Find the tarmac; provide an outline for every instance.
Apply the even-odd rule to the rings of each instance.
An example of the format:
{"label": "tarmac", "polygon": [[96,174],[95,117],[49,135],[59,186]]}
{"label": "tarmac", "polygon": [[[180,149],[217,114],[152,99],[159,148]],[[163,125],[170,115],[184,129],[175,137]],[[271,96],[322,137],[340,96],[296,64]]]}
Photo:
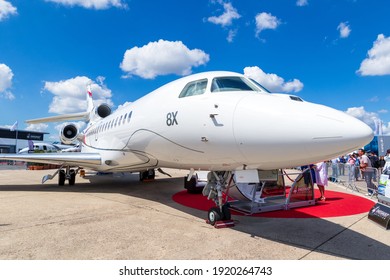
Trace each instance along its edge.
{"label": "tarmac", "polygon": [[[42,185],[40,182],[43,175],[54,172],[53,170],[34,171],[0,166],[0,260],[192,260],[224,259],[241,260],[322,260],[357,259],[370,260],[375,259],[390,260],[390,232],[369,220],[366,213],[350,216],[323,219],[317,218],[267,218],[243,216],[232,216],[236,223],[234,228],[217,229],[204,222],[207,216],[206,212],[182,206],[172,200],[172,195],[183,189],[183,178],[188,172],[184,170],[165,169],[173,178],[157,173],[156,180],[149,182],[139,182],[137,174],[125,176],[85,178],[77,177],[75,186],[57,186],[57,178]],[[353,192],[342,185],[331,183],[327,189],[363,195],[359,192]]]}

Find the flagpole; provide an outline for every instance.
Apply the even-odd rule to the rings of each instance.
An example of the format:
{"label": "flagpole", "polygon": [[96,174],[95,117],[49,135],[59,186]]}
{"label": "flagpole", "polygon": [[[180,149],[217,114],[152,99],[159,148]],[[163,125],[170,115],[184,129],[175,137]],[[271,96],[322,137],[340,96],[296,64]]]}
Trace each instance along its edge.
{"label": "flagpole", "polygon": [[18,128],[16,128],[16,132],[15,145],[15,153],[18,153],[17,141],[18,139]]}

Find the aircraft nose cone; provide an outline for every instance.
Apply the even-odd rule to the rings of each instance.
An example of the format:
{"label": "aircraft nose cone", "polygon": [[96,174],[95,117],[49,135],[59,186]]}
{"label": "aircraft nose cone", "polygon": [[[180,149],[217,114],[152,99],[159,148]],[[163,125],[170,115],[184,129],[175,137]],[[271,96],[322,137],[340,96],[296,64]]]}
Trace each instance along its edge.
{"label": "aircraft nose cone", "polygon": [[[374,132],[373,131],[368,125],[361,121],[353,117],[347,115],[346,120],[347,125],[348,129],[346,129],[343,136],[349,141],[353,141],[356,142],[355,146],[361,147],[367,144],[372,140],[374,136]],[[350,119],[347,118],[352,118]]]}
{"label": "aircraft nose cone", "polygon": [[[374,135],[372,129],[367,124],[345,113],[324,106],[315,117],[316,122],[318,127],[323,128],[316,131],[316,135],[313,135],[313,143],[319,145],[323,144],[327,149],[336,151],[334,153],[340,155],[340,154],[349,152],[360,148],[367,144],[372,140]],[[313,145],[314,149],[317,145]]]}
{"label": "aircraft nose cone", "polygon": [[290,166],[297,166],[331,159],[358,149],[369,143],[373,137],[373,132],[370,127],[361,121],[343,112],[324,106],[307,102],[300,102],[272,96],[247,96],[241,100],[236,109],[234,120],[234,134],[238,148],[249,164],[253,162],[260,163],[256,166],[261,169],[274,168],[280,168],[288,160]]}

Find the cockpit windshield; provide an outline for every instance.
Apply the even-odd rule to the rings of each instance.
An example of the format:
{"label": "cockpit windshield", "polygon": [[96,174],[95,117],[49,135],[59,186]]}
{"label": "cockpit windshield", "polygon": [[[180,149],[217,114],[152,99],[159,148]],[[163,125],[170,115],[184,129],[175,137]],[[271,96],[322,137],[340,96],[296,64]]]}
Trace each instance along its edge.
{"label": "cockpit windshield", "polygon": [[252,83],[244,78],[242,77],[237,77],[231,76],[233,77],[218,77],[213,79],[211,86],[211,92],[233,91],[251,91],[264,92],[268,92],[266,89],[257,83]]}

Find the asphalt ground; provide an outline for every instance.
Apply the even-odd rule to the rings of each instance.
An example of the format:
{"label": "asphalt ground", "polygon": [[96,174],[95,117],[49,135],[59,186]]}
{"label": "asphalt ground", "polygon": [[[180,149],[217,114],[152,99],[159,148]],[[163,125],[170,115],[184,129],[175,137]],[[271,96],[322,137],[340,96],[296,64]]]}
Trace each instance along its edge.
{"label": "asphalt ground", "polygon": [[[183,189],[183,178],[188,172],[183,170],[166,170],[173,178],[158,173],[154,182],[138,182],[138,174],[121,177],[100,177],[89,180],[77,176],[76,185],[59,187],[56,180],[40,184],[42,176],[53,171],[32,171],[20,169],[4,170],[8,167],[0,167],[0,260],[135,260],[162,260],[167,259],[192,260],[223,259],[243,260],[247,259],[288,260],[302,260],[377,259],[390,260],[390,232],[369,220],[366,213],[357,215],[323,219],[317,218],[295,219],[249,217],[245,216],[232,216],[236,223],[234,228],[216,229],[205,222],[206,212],[182,206],[172,200],[172,195]],[[353,193],[345,187],[331,183],[328,188],[332,190]]]}

